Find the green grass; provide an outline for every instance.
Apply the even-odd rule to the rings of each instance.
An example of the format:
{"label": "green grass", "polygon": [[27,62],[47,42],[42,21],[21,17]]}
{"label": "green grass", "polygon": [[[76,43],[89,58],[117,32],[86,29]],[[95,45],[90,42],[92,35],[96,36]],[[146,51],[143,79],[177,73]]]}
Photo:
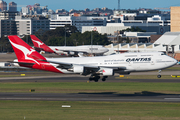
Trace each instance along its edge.
{"label": "green grass", "polygon": [[[162,75],[161,78],[157,78],[157,75],[126,75],[123,77],[116,76],[118,77],[115,78],[120,79],[159,79],[157,80],[166,79],[180,79],[180,78],[176,77],[178,78],[175,78],[170,75]],[[179,74],[179,76],[180,76],[180,75]]]}
{"label": "green grass", "polygon": [[[151,103],[151,102],[146,103],[140,102],[142,103],[136,102],[83,102],[73,101],[75,102],[67,101],[0,101],[0,119],[5,120],[23,120],[24,118],[27,120],[110,120],[108,119],[115,120],[142,120],[146,119],[151,120],[165,120],[169,119],[170,120],[174,119],[175,120],[179,120],[180,118],[180,111],[179,106],[180,108],[180,103],[163,103],[155,102]],[[71,108],[62,108],[62,105],[71,105]]]}
{"label": "green grass", "polygon": [[49,83],[44,82],[38,83],[40,82],[15,82],[13,83],[0,83],[0,92],[29,92],[30,89],[35,89],[35,92],[38,93],[79,93],[83,92],[90,93],[112,92],[119,93],[128,93],[133,94],[136,92],[148,91],[152,92],[165,93],[179,94],[180,92],[180,83],[159,83],[139,82],[120,82],[116,83],[106,82],[101,82],[97,83],[93,82],[88,83],[86,82],[47,82]]}
{"label": "green grass", "polygon": [[49,76],[49,75],[53,76],[58,75],[62,75],[58,73],[46,72],[47,71],[37,72],[39,71],[35,72],[30,71],[28,72],[0,72],[0,78],[3,77],[1,78],[6,77],[19,77],[22,75],[20,74],[25,74],[26,77],[31,76]]}
{"label": "green grass", "polygon": [[162,70],[165,71],[180,71],[180,65],[176,67],[172,67]]}

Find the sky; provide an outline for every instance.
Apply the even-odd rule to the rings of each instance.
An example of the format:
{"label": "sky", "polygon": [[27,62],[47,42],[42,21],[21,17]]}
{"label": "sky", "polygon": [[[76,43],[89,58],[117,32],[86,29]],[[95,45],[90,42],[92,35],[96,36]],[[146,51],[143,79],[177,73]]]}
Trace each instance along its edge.
{"label": "sky", "polygon": [[[64,9],[68,11],[72,9],[79,10],[83,10],[87,8],[88,8],[91,10],[95,8],[101,8],[106,7],[110,9],[117,9],[118,7],[118,0],[2,0],[4,1],[8,4],[13,1],[13,2],[17,3],[18,8],[18,12],[20,10],[22,6],[30,5],[34,5],[35,3],[39,3],[41,7],[42,6],[48,6],[48,9],[51,9],[55,11],[57,9]],[[131,9],[148,8],[168,8],[172,6],[180,6],[180,0],[143,0],[120,0],[120,9]]]}

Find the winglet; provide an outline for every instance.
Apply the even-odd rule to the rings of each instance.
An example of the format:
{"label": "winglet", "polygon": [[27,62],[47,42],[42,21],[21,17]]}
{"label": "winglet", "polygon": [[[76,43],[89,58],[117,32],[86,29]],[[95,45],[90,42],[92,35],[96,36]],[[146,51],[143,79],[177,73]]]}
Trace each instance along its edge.
{"label": "winglet", "polygon": [[45,44],[39,39],[34,35],[30,35],[31,38],[35,48],[39,48],[43,50],[44,51],[52,53],[55,53],[52,49]]}

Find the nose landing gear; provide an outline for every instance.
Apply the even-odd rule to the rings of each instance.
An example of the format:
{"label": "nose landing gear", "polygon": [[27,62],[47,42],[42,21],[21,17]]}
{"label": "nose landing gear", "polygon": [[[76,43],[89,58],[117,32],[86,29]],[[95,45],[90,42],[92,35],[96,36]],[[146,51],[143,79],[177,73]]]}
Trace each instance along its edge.
{"label": "nose landing gear", "polygon": [[159,75],[156,76],[159,78],[161,78],[161,70],[158,71]]}

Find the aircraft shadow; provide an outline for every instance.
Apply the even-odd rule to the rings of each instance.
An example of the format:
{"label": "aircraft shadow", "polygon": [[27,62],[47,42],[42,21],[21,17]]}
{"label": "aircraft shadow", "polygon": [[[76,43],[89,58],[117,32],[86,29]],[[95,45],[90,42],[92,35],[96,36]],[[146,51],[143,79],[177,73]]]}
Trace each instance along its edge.
{"label": "aircraft shadow", "polygon": [[94,93],[80,92],[78,94],[95,95],[109,95],[123,97],[133,96],[131,97],[135,96],[133,97],[138,96],[160,96],[164,95],[162,96],[175,95],[180,95],[180,94],[170,94],[162,93],[147,91],[144,91],[140,92],[136,92],[133,94],[126,94],[124,93],[120,94],[122,93],[110,92],[97,92],[99,93],[94,92]]}

